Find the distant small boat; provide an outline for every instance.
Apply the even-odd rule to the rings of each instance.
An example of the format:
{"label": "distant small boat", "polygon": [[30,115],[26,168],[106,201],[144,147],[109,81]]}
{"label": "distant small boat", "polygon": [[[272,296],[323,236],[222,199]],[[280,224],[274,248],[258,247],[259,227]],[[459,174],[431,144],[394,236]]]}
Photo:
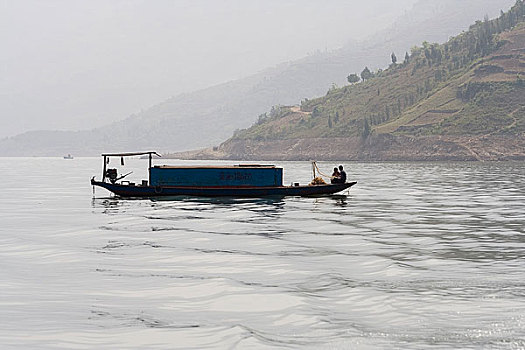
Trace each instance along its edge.
{"label": "distant small boat", "polygon": [[[290,186],[283,186],[283,169],[272,165],[261,165],[257,164],[224,166],[152,166],[152,155],[161,156],[155,152],[131,153],[102,154],[103,160],[103,171],[101,181],[96,181],[94,176],[91,180],[91,185],[101,187],[121,197],[134,197],[139,198],[175,196],[224,197],[255,197],[278,196],[314,196],[335,194],[349,188],[358,182],[353,182],[330,184],[323,183],[319,184],[299,185],[295,183]],[[117,169],[107,169],[109,157],[120,157],[122,165],[124,157],[148,155],[149,161],[148,173],[150,178],[138,184],[121,180],[131,173],[119,176]]]}
{"label": "distant small boat", "polygon": [[74,158],[71,154],[67,154],[69,155],[62,157],[65,159],[74,159]]}

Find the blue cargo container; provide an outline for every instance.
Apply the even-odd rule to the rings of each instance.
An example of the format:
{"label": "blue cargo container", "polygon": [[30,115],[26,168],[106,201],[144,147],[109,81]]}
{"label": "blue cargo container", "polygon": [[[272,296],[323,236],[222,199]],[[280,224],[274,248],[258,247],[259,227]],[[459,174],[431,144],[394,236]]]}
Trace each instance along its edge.
{"label": "blue cargo container", "polygon": [[235,166],[213,167],[200,166],[192,167],[170,166],[155,166],[150,169],[150,180],[152,186],[194,186],[198,187],[205,186],[235,187],[240,186],[260,187],[277,186],[282,186],[283,176],[283,169],[270,165],[239,165]]}

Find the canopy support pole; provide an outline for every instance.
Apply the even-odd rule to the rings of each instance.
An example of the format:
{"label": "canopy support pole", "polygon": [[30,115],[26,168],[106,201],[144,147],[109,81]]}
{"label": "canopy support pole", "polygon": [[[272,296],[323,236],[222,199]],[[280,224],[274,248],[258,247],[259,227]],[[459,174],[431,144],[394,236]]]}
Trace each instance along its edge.
{"label": "canopy support pole", "polygon": [[103,163],[103,171],[102,178],[102,182],[105,182],[106,169],[107,157],[108,156],[104,156],[103,161],[104,165]]}
{"label": "canopy support pole", "polygon": [[151,187],[151,175],[152,159],[152,153],[149,153],[149,159],[148,176],[148,183]]}

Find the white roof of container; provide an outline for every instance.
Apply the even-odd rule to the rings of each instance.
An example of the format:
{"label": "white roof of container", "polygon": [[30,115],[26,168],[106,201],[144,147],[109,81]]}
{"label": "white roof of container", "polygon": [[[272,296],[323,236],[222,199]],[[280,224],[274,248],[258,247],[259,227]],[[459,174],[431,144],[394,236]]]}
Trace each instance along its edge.
{"label": "white roof of container", "polygon": [[201,165],[189,166],[167,165],[157,165],[153,166],[156,168],[171,169],[221,169],[244,168],[275,168],[275,165],[268,165],[248,164],[238,164],[240,165],[220,166],[215,166],[209,165],[211,166]]}

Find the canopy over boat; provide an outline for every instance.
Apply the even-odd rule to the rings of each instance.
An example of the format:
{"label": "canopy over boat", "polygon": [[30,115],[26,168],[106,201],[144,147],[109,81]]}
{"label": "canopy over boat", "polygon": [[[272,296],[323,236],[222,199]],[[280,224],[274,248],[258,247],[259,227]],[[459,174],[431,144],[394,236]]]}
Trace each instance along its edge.
{"label": "canopy over boat", "polygon": [[148,152],[144,152],[118,153],[110,153],[102,154],[103,157],[114,157],[112,156],[121,157],[135,156],[142,155],[149,155],[150,157],[154,154],[158,156],[159,157],[161,157],[161,155],[154,151],[146,151]]}

